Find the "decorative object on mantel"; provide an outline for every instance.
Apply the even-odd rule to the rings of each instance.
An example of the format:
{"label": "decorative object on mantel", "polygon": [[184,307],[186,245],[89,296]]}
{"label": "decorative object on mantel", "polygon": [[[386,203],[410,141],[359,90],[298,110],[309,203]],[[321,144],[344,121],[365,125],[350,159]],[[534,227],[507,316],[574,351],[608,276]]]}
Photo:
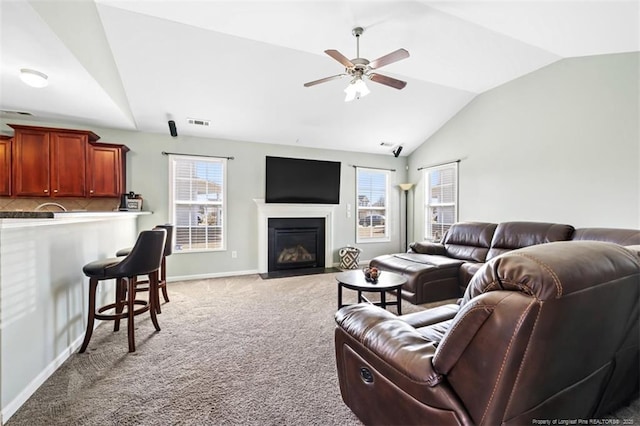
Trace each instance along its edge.
{"label": "decorative object on mantel", "polygon": [[372,61],[360,57],[359,42],[359,38],[365,30],[361,27],[357,27],[352,29],[352,33],[356,38],[356,58],[350,60],[336,50],[325,50],[325,53],[345,66],[345,72],[343,73],[313,81],[304,84],[305,87],[309,87],[348,75],[352,78],[350,83],[344,91],[346,94],[345,103],[365,96],[370,93],[363,79],[366,78],[377,83],[385,85],[399,90],[404,88],[407,83],[403,81],[390,77],[384,75],[371,72],[373,70],[409,57],[409,52],[402,48]]}
{"label": "decorative object on mantel", "polygon": [[405,251],[408,251],[408,211],[408,191],[415,185],[412,183],[402,183],[404,184],[399,184],[400,189],[404,191],[405,197]]}

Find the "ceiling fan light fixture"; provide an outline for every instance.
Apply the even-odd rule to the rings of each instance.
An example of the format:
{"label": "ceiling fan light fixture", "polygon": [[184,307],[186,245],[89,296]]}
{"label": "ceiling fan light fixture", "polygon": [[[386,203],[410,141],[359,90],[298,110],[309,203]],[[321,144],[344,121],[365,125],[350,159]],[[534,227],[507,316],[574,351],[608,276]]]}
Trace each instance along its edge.
{"label": "ceiling fan light fixture", "polygon": [[361,77],[355,77],[350,83],[344,91],[346,93],[345,102],[349,102],[355,99],[359,99],[369,94],[370,91]]}
{"label": "ceiling fan light fixture", "polygon": [[28,85],[35,88],[42,88],[48,86],[48,76],[41,72],[36,70],[24,68],[20,70],[20,77],[23,82]]}

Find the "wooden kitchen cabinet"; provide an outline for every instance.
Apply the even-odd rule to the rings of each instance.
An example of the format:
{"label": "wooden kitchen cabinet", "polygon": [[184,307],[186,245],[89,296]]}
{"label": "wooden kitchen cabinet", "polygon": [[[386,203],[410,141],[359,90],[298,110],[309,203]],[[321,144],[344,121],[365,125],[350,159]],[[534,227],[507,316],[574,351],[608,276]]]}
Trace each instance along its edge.
{"label": "wooden kitchen cabinet", "polygon": [[4,135],[0,135],[0,196],[11,196],[11,154],[12,138]]}
{"label": "wooden kitchen cabinet", "polygon": [[125,192],[126,186],[126,153],[129,149],[125,145],[94,143],[89,145],[87,183],[88,181],[88,197],[118,197]]}
{"label": "wooden kitchen cabinet", "polygon": [[[17,125],[9,124],[16,131],[11,146],[11,196],[46,197],[118,197],[125,192],[126,178],[126,171],[125,155],[128,149],[125,145],[97,143],[99,136],[90,131]],[[0,167],[3,159],[0,153]]]}
{"label": "wooden kitchen cabinet", "polygon": [[55,197],[62,196],[69,196],[84,197],[86,194],[86,156],[88,137],[81,134],[52,132],[50,135],[50,187],[51,195]]}
{"label": "wooden kitchen cabinet", "polygon": [[27,128],[15,128],[16,132],[14,138],[12,149],[12,165],[13,183],[12,194],[24,196],[49,196],[50,180],[50,155],[49,132],[35,128],[31,129]]}

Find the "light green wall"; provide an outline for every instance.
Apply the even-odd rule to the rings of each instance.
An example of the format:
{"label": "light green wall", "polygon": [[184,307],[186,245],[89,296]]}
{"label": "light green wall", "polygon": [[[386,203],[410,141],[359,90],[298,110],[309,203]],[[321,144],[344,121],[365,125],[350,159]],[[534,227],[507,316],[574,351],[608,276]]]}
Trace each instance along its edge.
{"label": "light green wall", "polygon": [[[109,129],[84,127],[71,124],[49,123],[15,120],[3,120],[2,132],[10,132],[5,123],[15,123],[53,127],[80,128],[93,131],[101,137],[100,142],[126,144],[131,150],[127,155],[127,189],[142,194],[144,201],[144,210],[154,211],[153,215],[139,218],[139,228],[146,229],[160,223],[168,222],[168,158],[161,151],[236,157],[228,162],[227,251],[216,252],[175,254],[168,258],[168,277],[210,276],[257,271],[258,265],[257,236],[257,206],[252,199],[264,199],[265,155],[337,161],[342,162],[341,187],[341,202],[336,208],[334,236],[334,264],[339,262],[338,249],[349,244],[363,249],[359,260],[367,260],[378,255],[398,251],[404,235],[400,230],[400,191],[395,185],[406,181],[406,157],[394,158],[392,154],[383,155],[316,149],[304,147],[221,140],[185,136],[171,137],[168,130],[166,134],[156,134]],[[391,242],[385,243],[355,244],[356,223],[355,202],[355,169],[349,165],[397,169],[391,176],[390,206]],[[352,217],[347,219],[347,202],[352,204]],[[237,251],[238,255],[235,259],[231,257],[231,251]]]}
{"label": "light green wall", "polygon": [[480,95],[409,156],[409,181],[420,183],[415,191],[415,215],[413,237],[420,240],[424,234],[424,188],[418,167],[459,159],[459,220],[494,222],[524,220],[566,223],[579,227],[640,227],[640,208],[639,65],[640,53],[630,53],[565,59]]}

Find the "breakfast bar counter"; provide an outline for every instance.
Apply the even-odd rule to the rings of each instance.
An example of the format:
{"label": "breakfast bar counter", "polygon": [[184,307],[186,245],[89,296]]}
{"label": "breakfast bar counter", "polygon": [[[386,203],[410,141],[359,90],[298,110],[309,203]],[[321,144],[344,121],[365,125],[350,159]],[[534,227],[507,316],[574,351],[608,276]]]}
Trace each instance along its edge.
{"label": "breakfast bar counter", "polygon": [[[91,212],[85,211],[55,212],[15,212],[0,212],[0,381],[1,423],[9,418],[50,375],[77,349],[84,335],[88,301],[88,287],[81,267],[97,259],[113,257],[118,249],[131,246],[135,242],[138,232],[137,218],[151,212]],[[97,296],[100,302],[114,299],[114,290],[110,288]]]}

